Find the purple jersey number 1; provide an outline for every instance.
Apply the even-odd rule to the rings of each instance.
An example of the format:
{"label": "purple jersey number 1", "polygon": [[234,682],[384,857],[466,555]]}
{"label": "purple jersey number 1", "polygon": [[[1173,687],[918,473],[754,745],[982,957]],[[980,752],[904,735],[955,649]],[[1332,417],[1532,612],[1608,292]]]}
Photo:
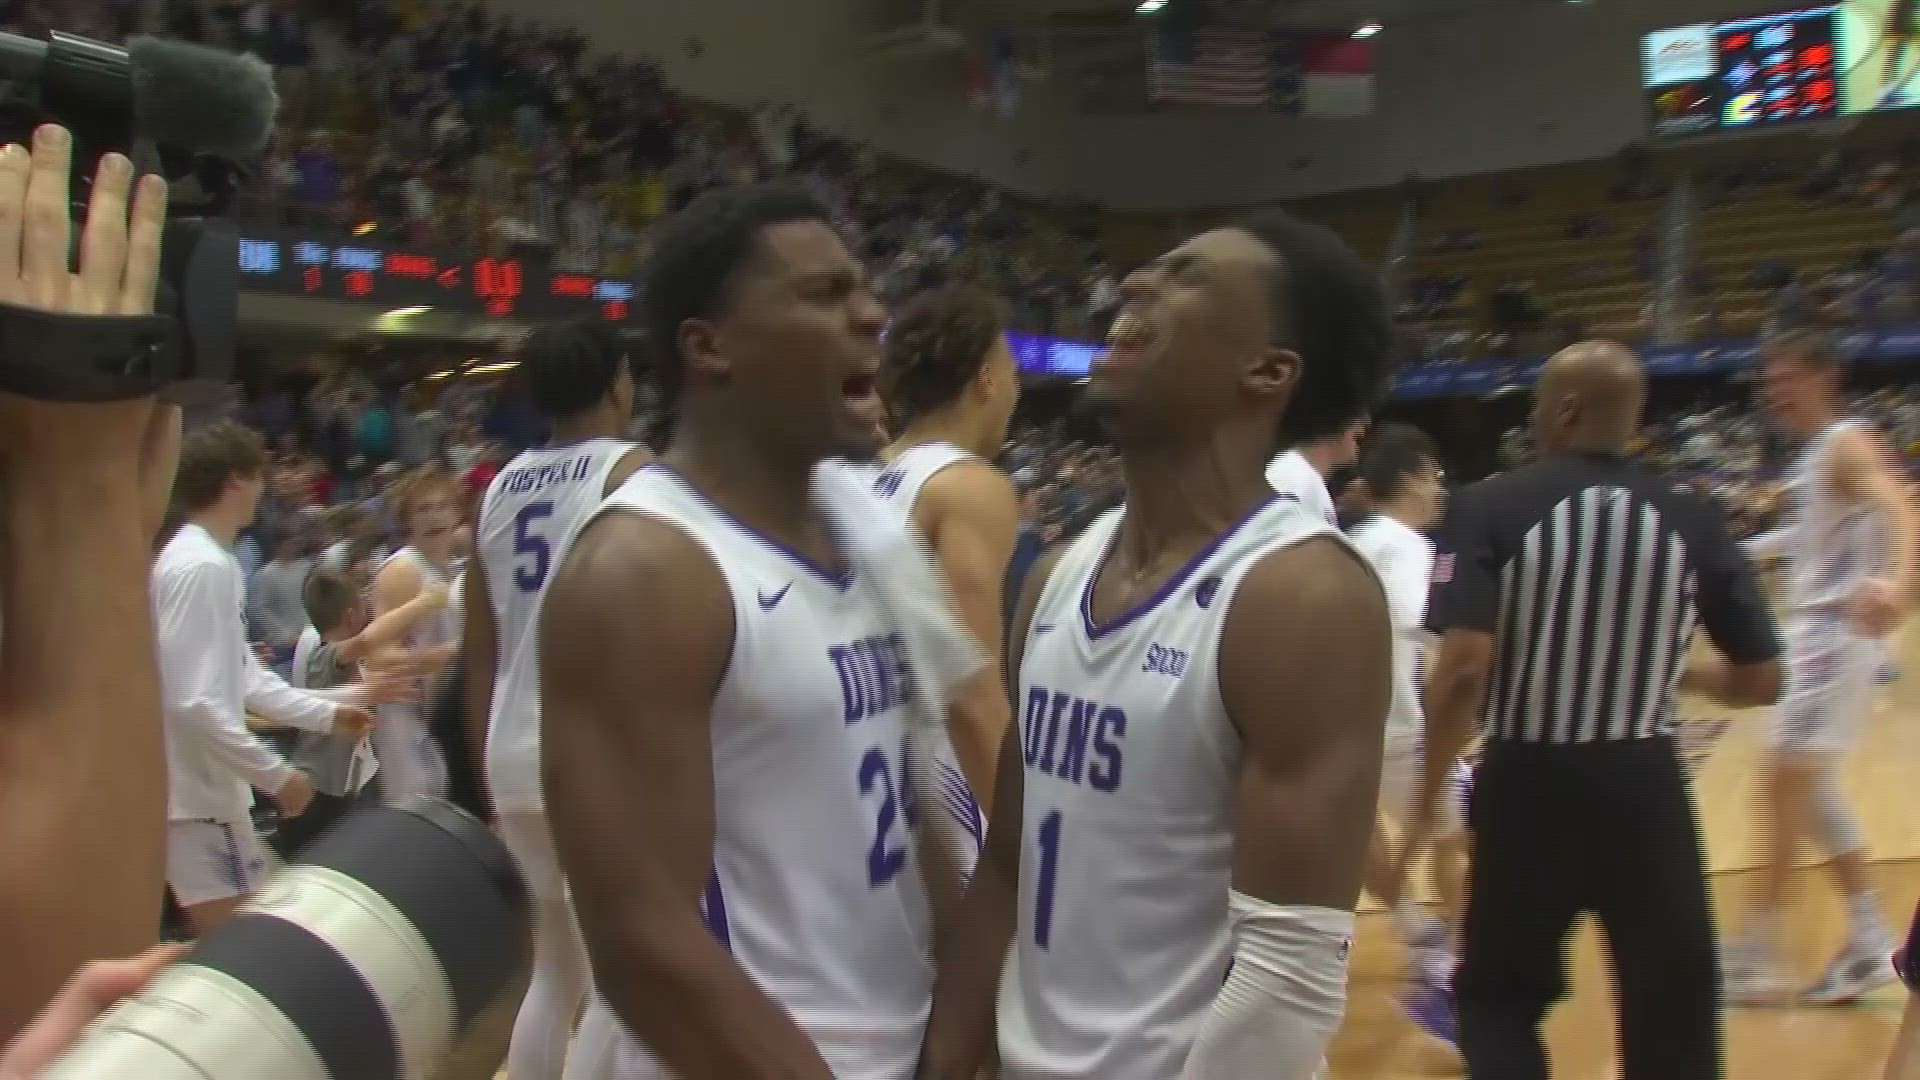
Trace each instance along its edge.
{"label": "purple jersey number 1", "polygon": [[1062,827],[1062,812],[1056,809],[1047,814],[1042,820],[1037,832],[1039,854],[1034,921],[1034,936],[1036,944],[1042,948],[1049,948],[1050,944]]}

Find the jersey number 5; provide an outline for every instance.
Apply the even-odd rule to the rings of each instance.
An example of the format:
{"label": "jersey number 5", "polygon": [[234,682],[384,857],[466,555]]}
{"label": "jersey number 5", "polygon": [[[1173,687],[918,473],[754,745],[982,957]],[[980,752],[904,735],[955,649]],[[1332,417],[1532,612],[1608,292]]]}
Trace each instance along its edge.
{"label": "jersey number 5", "polygon": [[554,503],[544,500],[527,504],[516,514],[514,522],[514,549],[517,558],[532,557],[531,567],[517,560],[514,569],[514,582],[522,592],[537,592],[544,584],[551,570],[552,553],[549,539],[534,530],[534,526],[550,517],[554,511]]}

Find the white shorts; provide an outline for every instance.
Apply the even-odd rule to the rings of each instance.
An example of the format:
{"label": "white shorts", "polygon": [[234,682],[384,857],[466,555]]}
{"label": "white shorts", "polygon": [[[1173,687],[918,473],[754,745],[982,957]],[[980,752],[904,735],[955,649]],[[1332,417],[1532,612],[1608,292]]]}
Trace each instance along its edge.
{"label": "white shorts", "polygon": [[177,902],[184,907],[243,896],[253,892],[265,878],[268,864],[266,847],[255,834],[250,823],[227,823],[202,819],[169,821],[165,876]]}
{"label": "white shorts", "polygon": [[[1405,825],[1412,810],[1423,762],[1423,743],[1418,737],[1410,738],[1388,738],[1383,756],[1379,804],[1382,812],[1397,825]],[[1445,838],[1464,832],[1466,796],[1470,785],[1470,772],[1464,761],[1456,761],[1438,807],[1434,825],[1434,838]]]}
{"label": "white shorts", "polygon": [[442,751],[428,730],[424,717],[416,705],[387,705],[379,708],[372,740],[379,759],[382,800],[391,805],[416,796],[442,797],[446,794],[447,776]]}
{"label": "white shorts", "polygon": [[1850,750],[1872,705],[1886,648],[1880,639],[1861,636],[1842,617],[1791,617],[1782,628],[1785,641],[1786,689],[1776,709],[1768,743],[1771,749],[1802,754],[1842,754]]}

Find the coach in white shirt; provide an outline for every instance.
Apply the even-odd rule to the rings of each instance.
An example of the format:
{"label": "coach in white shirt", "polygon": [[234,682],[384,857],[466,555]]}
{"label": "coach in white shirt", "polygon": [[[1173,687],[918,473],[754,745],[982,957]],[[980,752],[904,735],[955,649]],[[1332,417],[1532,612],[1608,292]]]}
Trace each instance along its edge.
{"label": "coach in white shirt", "polygon": [[199,934],[224,921],[261,879],[266,855],[250,824],[251,787],[273,793],[283,812],[297,817],[313,797],[312,784],[246,728],[248,711],[288,727],[321,732],[340,730],[363,734],[372,722],[368,711],[356,703],[294,689],[259,663],[248,646],[243,620],[243,577],[231,549],[237,532],[252,520],[263,485],[267,459],[259,436],[237,425],[223,424],[198,431],[183,441],[174,493],[175,508],[187,517],[155,562],[152,585],[158,640],[169,773],[168,884]]}
{"label": "coach in white shirt", "polygon": [[1325,478],[1333,469],[1352,465],[1357,461],[1359,440],[1367,431],[1368,421],[1361,420],[1348,423],[1332,433],[1299,443],[1275,457],[1267,468],[1267,481],[1276,492],[1296,498],[1302,506],[1324,518],[1330,524],[1338,524],[1336,507]]}

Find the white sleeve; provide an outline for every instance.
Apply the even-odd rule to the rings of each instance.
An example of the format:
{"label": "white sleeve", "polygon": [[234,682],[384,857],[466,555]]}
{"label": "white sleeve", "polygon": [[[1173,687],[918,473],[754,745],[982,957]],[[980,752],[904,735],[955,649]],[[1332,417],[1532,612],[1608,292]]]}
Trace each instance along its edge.
{"label": "white sleeve", "polygon": [[1423,546],[1419,547],[1391,548],[1381,554],[1376,563],[1376,568],[1381,577],[1396,635],[1404,639],[1419,640],[1424,638],[1424,622],[1433,562],[1432,550]]}
{"label": "white sleeve", "polygon": [[[157,652],[162,678],[166,723],[193,729],[200,737],[195,743],[258,789],[277,792],[290,774],[291,768],[247,729],[232,692],[245,676],[236,670],[245,654],[244,641],[236,647],[231,631],[239,616],[240,597],[223,570],[206,564],[184,567],[164,595],[165,602],[158,614]],[[230,633],[213,632],[209,628],[228,626]]]}
{"label": "white sleeve", "polygon": [[245,687],[245,706],[253,713],[283,726],[323,734],[332,732],[336,701],[318,693],[294,688],[250,653],[246,656]]}
{"label": "white sleeve", "polygon": [[1266,1080],[1311,1080],[1323,1070],[1325,1048],[1345,1012],[1348,961],[1355,921],[1353,912],[1313,907],[1280,906],[1234,891],[1230,893],[1230,918],[1236,943],[1230,972],[1207,1014],[1182,1072],[1182,1080],[1226,1080],[1258,1076]]}

